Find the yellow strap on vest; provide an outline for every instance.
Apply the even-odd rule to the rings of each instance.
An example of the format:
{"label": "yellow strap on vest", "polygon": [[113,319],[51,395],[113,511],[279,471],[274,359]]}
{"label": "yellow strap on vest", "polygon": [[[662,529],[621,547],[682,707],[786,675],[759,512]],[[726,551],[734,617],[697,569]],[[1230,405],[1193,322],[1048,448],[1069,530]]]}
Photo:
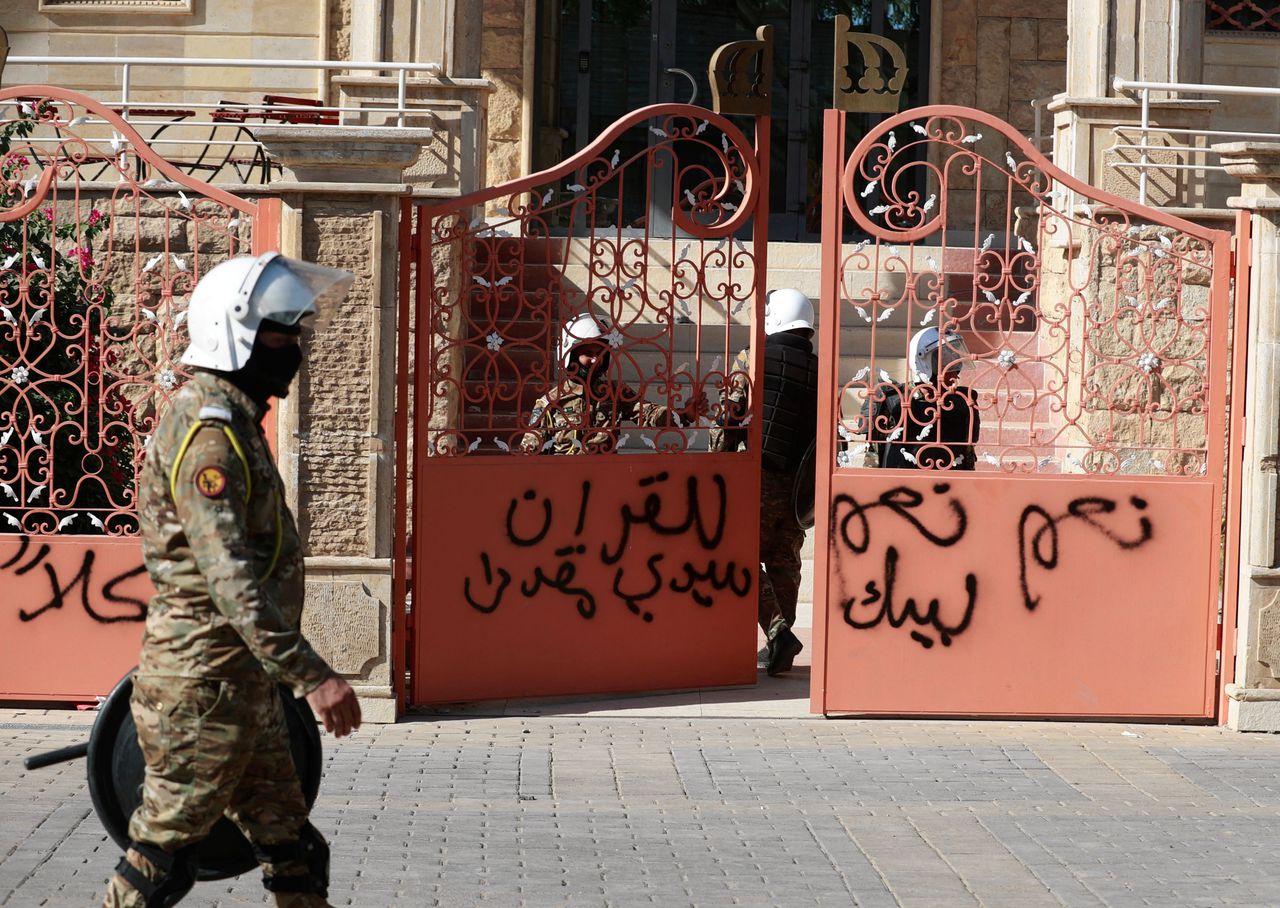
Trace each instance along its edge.
{"label": "yellow strap on vest", "polygon": [[[242,466],[246,486],[245,501],[247,505],[252,493],[252,476],[248,458],[238,438],[229,426],[219,421],[198,420],[187,432],[180,446],[171,469],[170,478],[171,497],[176,506],[178,472],[188,450],[200,430],[207,426],[216,426],[225,434]],[[283,530],[279,507],[275,514],[276,538],[272,558],[264,575],[259,578],[259,582],[266,581],[274,572],[282,549],[283,537]]]}

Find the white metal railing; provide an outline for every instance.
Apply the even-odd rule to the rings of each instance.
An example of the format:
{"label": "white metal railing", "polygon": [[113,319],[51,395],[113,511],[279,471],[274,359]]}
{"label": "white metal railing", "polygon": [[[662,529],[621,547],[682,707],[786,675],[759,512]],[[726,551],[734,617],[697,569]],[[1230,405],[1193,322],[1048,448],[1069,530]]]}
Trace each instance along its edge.
{"label": "white metal railing", "polygon": [[1034,147],[1052,160],[1053,156],[1052,134],[1046,134],[1043,125],[1044,112],[1053,98],[1033,99],[1029,102],[1033,110],[1033,132],[1030,138]]}
{"label": "white metal railing", "polygon": [[[252,126],[267,124],[284,128],[332,129],[349,128],[371,120],[404,129],[407,115],[423,114],[423,107],[408,107],[411,76],[437,75],[441,70],[440,64],[370,61],[220,58],[10,55],[7,60],[11,75],[15,66],[114,66],[118,75],[118,96],[99,98],[141,132],[150,145],[187,148],[186,152],[173,150],[180,169],[186,156],[191,167],[212,170],[206,160],[218,161],[221,149],[226,154],[221,166],[233,168],[241,180],[247,182],[246,174],[260,173],[263,183],[269,179],[270,166],[265,151],[253,133]],[[151,87],[156,80],[149,80],[146,90],[138,87],[139,70],[151,67],[169,69],[195,67],[270,70],[310,70],[323,77],[335,72],[393,74],[397,81],[395,106],[386,103],[328,104],[323,101],[325,82],[319,79],[316,89],[280,89],[279,96],[262,95],[256,100],[189,101],[183,94],[210,94],[218,91],[217,86],[179,88],[168,91]],[[77,124],[90,127],[109,125],[103,120],[87,116]],[[33,136],[30,141],[53,144],[62,141],[57,135]],[[234,87],[220,94],[243,98],[246,90]],[[232,156],[245,147],[251,149],[250,159]],[[111,133],[112,148],[118,147],[120,136]],[[318,99],[299,97],[316,92]]]}
{"label": "white metal railing", "polygon": [[[395,73],[397,78],[397,103],[395,107],[363,107],[324,105],[324,112],[348,113],[352,112],[396,114],[397,126],[404,127],[404,114],[413,112],[406,106],[409,73],[433,75],[441,72],[439,63],[401,63],[386,61],[360,61],[226,58],[81,56],[34,56],[12,55],[7,58],[9,66],[24,65],[111,65],[121,67],[119,107],[126,120],[131,102],[132,76],[138,67],[188,68],[193,67],[247,68],[261,71],[275,69],[311,70],[321,73],[336,71],[382,71]],[[183,108],[216,110],[242,107],[246,110],[260,110],[263,104],[232,105],[182,102]],[[317,109],[311,106],[282,104],[272,106],[276,111],[285,112],[292,110],[315,113]]]}
{"label": "white metal railing", "polygon": [[[1147,204],[1148,170],[1174,170],[1223,171],[1224,167],[1208,162],[1208,156],[1215,154],[1211,148],[1189,144],[1172,144],[1152,145],[1149,138],[1152,132],[1171,136],[1206,137],[1280,141],[1280,133],[1245,131],[1152,127],[1150,113],[1152,92],[1171,92],[1209,96],[1256,96],[1280,98],[1280,88],[1250,86],[1125,80],[1117,77],[1112,86],[1119,92],[1137,94],[1141,105],[1139,124],[1113,127],[1113,133],[1121,140],[1110,147],[1115,149],[1140,152],[1139,160],[1111,162],[1113,167],[1139,169],[1138,202]],[[1199,156],[1205,159],[1194,163],[1152,163],[1149,156],[1152,151],[1185,153],[1188,157]],[[1136,133],[1138,141],[1131,140]]]}

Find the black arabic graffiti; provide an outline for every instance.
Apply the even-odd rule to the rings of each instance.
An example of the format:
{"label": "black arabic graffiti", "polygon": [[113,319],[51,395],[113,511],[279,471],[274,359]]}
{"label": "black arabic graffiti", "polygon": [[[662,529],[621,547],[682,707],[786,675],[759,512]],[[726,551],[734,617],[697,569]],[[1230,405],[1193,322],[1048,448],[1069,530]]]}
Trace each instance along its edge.
{"label": "black arabic graffiti", "polygon": [[[721,474],[710,477],[711,495],[705,493],[705,485],[694,475],[683,483],[683,501],[673,517],[664,493],[670,489],[670,473],[663,471],[640,479],[636,485],[646,493],[638,508],[626,502],[617,511],[617,541],[611,545],[607,539],[594,553],[584,541],[591,510],[591,483],[583,480],[570,539],[551,549],[549,563],[535,566],[514,588],[528,600],[544,590],[555,590],[573,602],[579,615],[586,620],[595,617],[602,592],[580,579],[582,560],[596,556],[603,567],[614,567],[635,547],[634,532],[646,528],[659,538],[687,537],[712,558],[684,560],[669,576],[660,569],[670,552],[655,552],[646,559],[642,579],[628,578],[625,567],[616,567],[608,591],[632,613],[651,623],[655,615],[645,606],[665,589],[690,597],[695,604],[706,609],[715,605],[716,595],[726,592],[743,599],[751,593],[753,570],[714,557],[724,538],[727,519],[727,483]],[[521,549],[549,545],[556,522],[556,510],[551,500],[530,489],[512,499],[506,510],[505,535],[510,544]],[[466,576],[462,594],[471,607],[488,615],[496,610],[513,587],[513,575],[492,552],[479,552],[483,577]]]}
{"label": "black arabic graffiti", "polygon": [[[0,572],[12,570],[14,576],[22,577],[38,567],[43,567],[50,586],[49,600],[31,610],[19,608],[19,619],[24,622],[29,622],[54,609],[61,609],[78,586],[80,605],[91,618],[99,623],[136,622],[145,620],[148,604],[135,598],[118,594],[118,586],[147,572],[145,567],[140,565],[107,579],[96,590],[93,575],[97,552],[92,548],[85,549],[77,572],[64,584],[49,557],[52,551],[48,544],[40,543],[28,560],[24,561],[32,548],[32,540],[26,535],[18,535],[18,551],[0,565]],[[95,592],[105,604],[126,607],[123,614],[109,614],[94,606]]]}
{"label": "black arabic graffiti", "polygon": [[[1065,513],[1053,517],[1042,507],[1029,505],[1022,511],[1018,526],[1019,579],[1024,605],[1031,612],[1041,603],[1041,597],[1032,593],[1028,576],[1028,553],[1040,568],[1051,571],[1059,565],[1059,525],[1068,520],[1078,520],[1100,533],[1123,550],[1136,549],[1152,539],[1153,532],[1152,523],[1146,515],[1140,517],[1138,524],[1139,532],[1137,538],[1125,538],[1097,519],[1099,515],[1113,514],[1117,509],[1117,503],[1110,499],[1099,497],[1081,497],[1070,502]],[[1128,502],[1139,512],[1146,510],[1147,501],[1133,495]],[[1028,539],[1028,525],[1034,519],[1041,521],[1040,525]]]}
{"label": "black arabic graffiti", "polygon": [[[862,631],[886,623],[895,629],[911,624],[910,637],[926,649],[933,647],[934,636],[946,646],[970,628],[977,602],[978,582],[975,573],[966,573],[964,580],[965,606],[957,621],[944,621],[942,601],[934,596],[923,602],[911,596],[898,603],[897,588],[901,555],[897,547],[889,544],[885,551],[882,583],[873,578],[865,584],[862,593],[841,602],[845,623]],[[1054,515],[1040,505],[1025,506],[1018,520],[1019,581],[1024,607],[1033,612],[1043,598],[1032,590],[1028,571],[1034,566],[1050,572],[1059,566],[1061,527],[1074,520],[1096,531],[1123,550],[1137,549],[1154,538],[1152,521],[1144,514],[1138,518],[1137,535],[1124,536],[1101,518],[1118,513],[1118,502],[1098,495],[1073,499],[1062,514]],[[931,545],[942,548],[957,545],[965,537],[969,522],[963,505],[953,497],[945,502],[946,511],[951,515],[952,525],[947,528],[920,516],[919,510],[932,502],[925,495],[907,486],[890,488],[870,502],[860,502],[848,495],[838,495],[833,502],[833,539],[857,555],[867,553],[872,543],[869,514],[880,508],[905,520]],[[1145,512],[1147,501],[1134,495],[1127,500],[1136,512]],[[939,497],[951,491],[949,483],[936,483],[931,491]],[[836,558],[837,571],[842,563]]]}
{"label": "black arabic graffiti", "polygon": [[[944,620],[940,598],[932,596],[923,608],[916,598],[908,596],[899,606],[896,600],[900,553],[894,545],[886,548],[882,585],[874,579],[865,583],[864,595],[848,598],[841,603],[844,621],[854,629],[865,630],[878,627],[883,621],[896,630],[911,622],[910,637],[926,649],[931,648],[936,640],[925,631],[931,630],[945,647],[970,627],[977,600],[978,582],[974,573],[966,573],[964,582],[966,603],[961,619],[950,623]],[[949,529],[931,528],[914,511],[926,503],[925,495],[909,487],[904,486],[888,489],[871,502],[861,503],[847,494],[837,495],[833,503],[833,525],[840,541],[857,555],[867,552],[871,543],[870,512],[883,508],[906,521],[931,545],[942,548],[954,546],[964,538],[968,524],[966,510],[954,497],[946,501],[946,508],[954,523]],[[950,491],[949,483],[936,483],[932,491],[940,497]],[[841,516],[842,508],[849,509]]]}

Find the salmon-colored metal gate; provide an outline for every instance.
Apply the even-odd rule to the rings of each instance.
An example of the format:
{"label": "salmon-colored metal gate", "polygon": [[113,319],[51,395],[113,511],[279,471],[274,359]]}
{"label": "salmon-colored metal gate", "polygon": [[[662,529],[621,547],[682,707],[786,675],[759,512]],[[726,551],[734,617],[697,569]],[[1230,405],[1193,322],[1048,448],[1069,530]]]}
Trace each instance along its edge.
{"label": "salmon-colored metal gate", "polygon": [[[709,426],[727,415],[726,391],[733,382],[749,385],[756,363],[734,362],[762,325],[764,242],[767,208],[767,153],[724,116],[691,105],[661,104],[640,109],[614,124],[591,145],[552,170],[445,203],[416,206],[413,230],[415,303],[410,314],[407,269],[402,325],[413,323],[413,347],[403,341],[401,401],[403,451],[413,450],[399,510],[411,514],[397,563],[409,591],[411,702],[419,704],[516,696],[666,689],[753,682],[754,677],[759,454],[712,449]],[[593,422],[574,412],[560,345],[562,326],[585,313],[600,329],[609,358],[608,381],[590,394],[598,408]],[[752,440],[759,431],[750,411],[732,414]],[[756,142],[768,141],[768,119],[760,120]],[[558,418],[560,433],[539,431]],[[690,404],[706,398],[702,415]]]}
{"label": "salmon-colored metal gate", "polygon": [[[845,158],[843,114],[826,113],[821,339],[824,371],[818,478],[817,565],[813,709],[822,713],[1210,718],[1214,715],[1226,470],[1231,236],[1143,207],[1078,182],[1055,167],[1007,124],[973,109],[930,106],[885,120]],[[960,380],[954,387],[908,381],[908,339],[929,325],[960,336],[967,351]],[[877,468],[876,453],[891,442],[915,468]],[[972,441],[976,469],[938,469]],[[896,410],[877,401],[895,397],[904,404]]]}
{"label": "salmon-colored metal gate", "polygon": [[188,177],[165,161],[112,109],[80,93],[33,84],[0,91],[0,573],[5,587],[0,615],[0,700],[89,700],[107,693],[136,660],[150,587],[136,537],[135,476],[158,418],[186,372],[179,359],[186,346],[186,303],[200,275],[233,254],[276,248],[280,211],[274,199],[251,203]]}

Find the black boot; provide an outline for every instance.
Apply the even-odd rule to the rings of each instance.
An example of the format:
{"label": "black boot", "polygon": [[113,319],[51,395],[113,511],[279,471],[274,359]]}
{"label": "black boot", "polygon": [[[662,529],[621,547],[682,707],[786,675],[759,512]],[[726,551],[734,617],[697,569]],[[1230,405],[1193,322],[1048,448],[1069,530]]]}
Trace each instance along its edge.
{"label": "black boot", "polygon": [[769,676],[776,676],[791,670],[795,658],[804,648],[802,643],[794,634],[786,624],[782,624],[769,644],[768,649],[769,656],[766,671]]}

